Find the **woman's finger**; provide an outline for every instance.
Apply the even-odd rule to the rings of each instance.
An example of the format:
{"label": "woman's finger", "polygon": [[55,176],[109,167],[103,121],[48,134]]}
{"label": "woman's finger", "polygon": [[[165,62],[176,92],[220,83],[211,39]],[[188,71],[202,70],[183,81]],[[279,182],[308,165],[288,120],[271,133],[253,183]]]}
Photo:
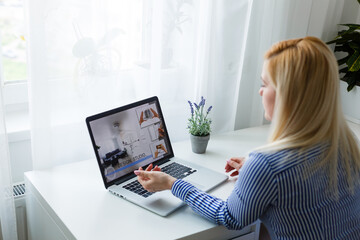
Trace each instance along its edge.
{"label": "woman's finger", "polygon": [[243,166],[244,162],[244,158],[232,158],[226,162],[228,163],[228,164],[235,169],[238,170]]}
{"label": "woman's finger", "polygon": [[230,160],[235,162],[240,163],[244,161],[244,157],[233,157],[231,158],[230,159]]}
{"label": "woman's finger", "polygon": [[230,166],[237,170],[239,170],[241,168],[242,164],[234,161],[232,161],[228,163]]}
{"label": "woman's finger", "polygon": [[153,171],[161,171],[161,168],[160,167],[156,165],[153,169]]}
{"label": "woman's finger", "polygon": [[225,172],[229,172],[234,169],[234,168],[227,163],[226,162],[225,168]]}
{"label": "woman's finger", "polygon": [[153,167],[152,162],[146,169],[145,171],[151,171],[152,167]]}

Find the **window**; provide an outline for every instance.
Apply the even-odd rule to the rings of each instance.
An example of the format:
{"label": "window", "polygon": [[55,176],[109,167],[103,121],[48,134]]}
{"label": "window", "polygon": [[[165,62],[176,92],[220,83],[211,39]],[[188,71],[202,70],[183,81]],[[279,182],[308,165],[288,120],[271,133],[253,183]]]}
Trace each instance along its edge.
{"label": "window", "polygon": [[23,0],[0,0],[0,54],[1,52],[0,61],[0,67],[1,73],[0,78],[2,88],[3,86],[4,101],[8,111],[10,105],[17,105],[16,109],[18,109],[19,105],[24,105],[28,100],[27,87],[26,44],[25,37],[24,14]]}
{"label": "window", "polygon": [[0,20],[1,38],[2,60],[3,82],[5,84],[26,81],[26,46],[24,34],[24,17],[23,6],[22,1],[16,0],[4,0],[0,2]]}

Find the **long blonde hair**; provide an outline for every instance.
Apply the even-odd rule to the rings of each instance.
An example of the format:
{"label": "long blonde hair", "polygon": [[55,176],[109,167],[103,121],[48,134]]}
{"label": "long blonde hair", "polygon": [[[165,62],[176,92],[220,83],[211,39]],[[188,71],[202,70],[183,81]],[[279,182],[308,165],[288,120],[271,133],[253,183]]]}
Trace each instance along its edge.
{"label": "long blonde hair", "polygon": [[337,62],[333,53],[323,41],[314,37],[307,37],[279,42],[272,46],[265,55],[265,59],[270,77],[270,81],[276,92],[276,96],[269,143],[264,149],[278,150],[295,148],[304,151],[320,143],[326,143],[328,147],[324,156],[318,166],[327,167],[330,186],[333,186],[336,194],[338,193],[337,184],[338,178],[338,159],[342,161],[345,169],[349,190],[353,191],[354,187],[360,180],[360,152],[358,144],[348,126],[345,120],[341,107],[339,97],[339,79]]}

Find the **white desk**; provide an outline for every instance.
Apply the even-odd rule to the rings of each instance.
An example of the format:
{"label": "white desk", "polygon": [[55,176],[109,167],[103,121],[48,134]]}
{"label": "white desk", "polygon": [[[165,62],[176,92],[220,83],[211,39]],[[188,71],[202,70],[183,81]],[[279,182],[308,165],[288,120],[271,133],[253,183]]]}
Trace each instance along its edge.
{"label": "white desk", "polygon": [[[45,239],[77,239],[81,240],[100,239],[200,239],[230,239],[242,235],[241,239],[257,239],[259,223],[255,224],[240,231],[231,231],[222,226],[218,226],[199,216],[186,206],[167,217],[160,217],[127,201],[110,194],[105,188],[95,159],[65,165],[42,171],[33,171],[25,173],[25,179],[27,190],[27,213],[30,239],[38,240]],[[192,154],[189,141],[174,143],[173,146],[175,155],[186,160],[195,162],[197,164],[205,165],[220,172],[224,172],[225,160],[233,156],[243,156],[250,150],[265,143],[267,138],[268,126],[246,129],[211,137],[206,154]],[[231,192],[236,179],[233,178],[210,193],[225,200]]]}

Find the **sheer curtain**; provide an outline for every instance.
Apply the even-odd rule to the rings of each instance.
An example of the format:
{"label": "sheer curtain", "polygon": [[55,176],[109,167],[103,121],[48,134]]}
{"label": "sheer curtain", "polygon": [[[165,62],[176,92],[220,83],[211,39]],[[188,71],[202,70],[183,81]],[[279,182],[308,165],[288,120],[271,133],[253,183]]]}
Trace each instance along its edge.
{"label": "sheer curtain", "polygon": [[325,41],[329,41],[336,34],[343,8],[345,0],[268,0],[266,1],[254,0],[250,2],[249,19],[249,26],[245,34],[244,49],[239,68],[239,81],[237,86],[236,105],[236,115],[233,119],[235,129],[260,125],[266,122],[263,117],[263,110],[261,100],[258,93],[261,83],[260,78],[262,67],[264,53],[275,43],[282,40],[307,36],[315,36],[320,38]]}
{"label": "sheer curtain", "polygon": [[284,39],[309,35],[314,35],[325,39],[331,28],[335,32],[344,1],[328,0],[226,0],[220,1],[208,0],[32,0],[26,2],[26,11],[28,26],[31,130],[34,170],[70,162],[93,158],[93,152],[85,124],[85,118],[90,115],[154,95],[159,96],[171,140],[175,141],[187,139],[188,135],[186,127],[187,119],[190,115],[187,100],[199,101],[202,94],[207,100],[207,104],[214,106],[211,114],[213,134],[246,127],[260,125],[264,123],[261,99],[258,93],[263,57],[264,52],[275,42]]}
{"label": "sheer curtain", "polygon": [[14,202],[12,186],[11,169],[9,153],[8,140],[6,132],[4,117],[4,110],[2,89],[0,86],[0,167],[0,230],[0,239],[9,240],[13,240],[17,239],[17,230],[16,221],[15,206]]}
{"label": "sheer curtain", "polygon": [[85,118],[90,115],[154,95],[159,97],[171,140],[176,141],[188,138],[186,126],[190,112],[187,100],[199,101],[202,94],[207,100],[207,106],[213,105],[212,116],[214,133],[233,130],[232,118],[236,109],[234,98],[236,89],[243,36],[248,8],[248,0],[215,1],[201,0],[130,0],[26,0],[26,16],[28,24],[28,41],[29,61],[31,131],[34,169],[40,169],[70,162],[94,158],[93,152],[85,124]]}

